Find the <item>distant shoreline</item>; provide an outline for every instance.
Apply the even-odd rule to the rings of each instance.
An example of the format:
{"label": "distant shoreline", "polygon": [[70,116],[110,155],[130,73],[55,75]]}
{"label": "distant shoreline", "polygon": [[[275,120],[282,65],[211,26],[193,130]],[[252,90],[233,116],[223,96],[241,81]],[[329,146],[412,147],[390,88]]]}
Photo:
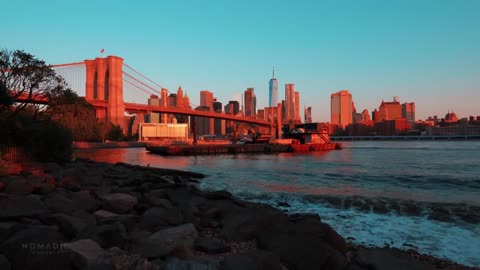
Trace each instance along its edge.
{"label": "distant shoreline", "polygon": [[130,141],[125,141],[121,142],[73,142],[71,147],[75,150],[80,149],[100,149],[121,148],[141,148],[146,146],[146,142]]}
{"label": "distant shoreline", "polygon": [[436,135],[432,136],[418,135],[413,136],[407,135],[396,135],[392,136],[332,136],[330,137],[332,141],[352,141],[367,140],[374,141],[372,140],[383,141],[407,141],[429,140],[427,141],[438,140],[480,140],[480,135]]}

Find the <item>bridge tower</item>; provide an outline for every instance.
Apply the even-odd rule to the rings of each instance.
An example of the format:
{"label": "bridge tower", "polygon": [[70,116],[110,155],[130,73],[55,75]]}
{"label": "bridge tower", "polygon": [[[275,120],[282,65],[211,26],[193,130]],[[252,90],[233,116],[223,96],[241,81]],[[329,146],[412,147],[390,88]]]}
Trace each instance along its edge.
{"label": "bridge tower", "polygon": [[85,99],[88,101],[93,100],[105,102],[106,106],[103,108],[96,108],[96,116],[100,121],[111,122],[116,125],[119,125],[125,133],[126,129],[125,108],[123,97],[123,79],[122,75],[123,59],[116,56],[109,56],[105,58],[97,58],[93,60],[85,60],[86,72]]}

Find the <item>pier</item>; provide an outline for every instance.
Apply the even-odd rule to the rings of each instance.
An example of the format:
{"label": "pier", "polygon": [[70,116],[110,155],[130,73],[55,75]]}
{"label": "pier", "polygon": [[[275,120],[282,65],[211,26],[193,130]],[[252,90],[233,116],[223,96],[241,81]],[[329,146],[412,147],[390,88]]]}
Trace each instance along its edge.
{"label": "pier", "polygon": [[341,150],[341,145],[337,143],[331,143],[329,144],[224,144],[220,145],[216,144],[193,145],[147,145],[145,149],[155,154],[168,155],[205,155],[228,154],[258,154],[273,153],[296,152],[300,153],[305,152],[323,151],[332,150]]}

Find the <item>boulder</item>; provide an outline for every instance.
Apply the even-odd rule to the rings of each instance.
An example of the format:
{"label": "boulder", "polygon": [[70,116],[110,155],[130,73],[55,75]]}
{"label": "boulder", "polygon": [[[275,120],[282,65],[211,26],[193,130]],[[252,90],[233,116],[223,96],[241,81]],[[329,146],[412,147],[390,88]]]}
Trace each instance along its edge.
{"label": "boulder", "polygon": [[[264,211],[263,217],[259,218],[255,232],[255,237],[257,241],[257,245],[262,249],[268,250],[281,257],[284,263],[288,269],[300,269],[304,270],[317,269],[343,269],[347,263],[346,255],[342,251],[344,246],[344,242],[343,238],[337,238],[337,234],[327,225],[322,223],[318,218],[313,217],[297,217],[296,221],[292,222],[290,218],[281,213],[276,213],[275,211],[267,212]],[[340,241],[338,244],[334,241]]]}
{"label": "boulder", "polygon": [[414,270],[430,270],[434,267],[423,262],[419,261],[408,255],[397,250],[386,248],[372,248],[370,249],[362,249],[358,251],[354,256],[353,261],[354,264],[370,269],[381,270],[399,270],[403,269]]}
{"label": "boulder", "polygon": [[102,261],[106,262],[110,265],[115,269],[122,270],[134,269],[137,270],[158,270],[159,266],[153,263],[149,262],[145,259],[137,255],[131,255],[127,252],[116,247],[111,247],[113,248],[108,249],[103,256]]}
{"label": "boulder", "polygon": [[38,198],[33,195],[26,196],[10,196],[7,198],[0,200],[0,219],[9,219],[23,217],[30,217],[42,215],[48,213],[48,210],[44,203]]}
{"label": "boulder", "polygon": [[94,216],[95,216],[98,222],[105,221],[103,220],[111,219],[118,216],[119,215],[106,210],[101,209],[94,212]]}
{"label": "boulder", "polygon": [[[270,252],[266,251],[258,250],[248,252],[230,255],[226,256],[221,263],[221,270],[242,270],[246,269],[267,270],[283,270],[282,265],[278,256]],[[316,268],[319,269],[324,269],[322,268]],[[297,268],[300,269],[304,268]]]}
{"label": "boulder", "polygon": [[195,240],[194,246],[196,250],[211,254],[218,253],[223,253],[231,251],[231,248],[225,243],[219,240],[212,239],[208,239],[204,237],[200,237]]}
{"label": "boulder", "polygon": [[90,239],[84,239],[73,242],[64,244],[63,247],[66,252],[73,263],[76,269],[94,269],[94,266],[98,264],[99,260],[104,254],[105,252],[97,243]]}
{"label": "boulder", "polygon": [[175,208],[171,208],[167,209],[163,208],[154,207],[146,211],[145,211],[140,220],[139,227],[146,230],[151,231],[156,231],[160,228],[166,228],[164,227],[179,225],[183,223],[183,218],[181,213],[179,209]]}
{"label": "boulder", "polygon": [[67,197],[67,196],[68,195],[63,192],[55,192],[47,197],[44,201],[48,208],[52,211],[56,213],[59,213],[70,214],[76,210],[75,206],[72,201],[72,200]]}
{"label": "boulder", "polygon": [[109,207],[115,212],[120,213],[125,213],[132,209],[138,202],[137,198],[136,197],[129,194],[123,193],[114,193],[104,196],[103,198],[108,206]]}
{"label": "boulder", "polygon": [[219,266],[217,262],[213,261],[205,260],[202,261],[198,260],[180,260],[176,258],[172,258],[167,261],[164,264],[162,269],[167,270],[215,270],[219,269]]}
{"label": "boulder", "polygon": [[86,190],[84,190],[77,192],[73,192],[71,198],[72,198],[72,202],[76,209],[81,210],[83,210],[89,212],[95,211],[97,208],[97,202],[94,197],[90,194],[90,192]]}
{"label": "boulder", "polygon": [[166,255],[173,251],[176,247],[180,246],[193,247],[194,241],[198,237],[198,233],[194,226],[190,223],[162,230],[152,234],[147,237],[141,238],[135,241],[132,245],[132,252],[147,257],[152,258],[161,257]]}
{"label": "boulder", "polygon": [[115,222],[117,223],[99,225],[95,226],[90,226],[86,228],[78,234],[77,239],[91,239],[98,243],[102,248],[108,248],[116,246],[121,248],[125,247],[129,240],[129,236],[125,227],[121,222]]}
{"label": "boulder", "polygon": [[66,236],[69,238],[73,238],[81,231],[86,228],[89,224],[84,220],[80,218],[71,216],[64,214],[55,214],[48,218],[51,222],[55,222],[59,227],[61,232]]}

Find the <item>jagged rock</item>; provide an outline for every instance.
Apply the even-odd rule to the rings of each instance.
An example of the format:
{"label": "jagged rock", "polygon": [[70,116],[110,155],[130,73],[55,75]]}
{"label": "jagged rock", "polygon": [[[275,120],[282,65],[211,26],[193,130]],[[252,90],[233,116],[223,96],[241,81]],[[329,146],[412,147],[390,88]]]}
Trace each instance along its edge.
{"label": "jagged rock", "polygon": [[346,255],[337,249],[343,249],[342,243],[337,247],[332,246],[332,241],[342,240],[337,238],[329,230],[328,225],[324,225],[316,218],[305,217],[293,222],[285,214],[274,211],[269,211],[264,209],[261,216],[258,216],[257,226],[254,233],[257,241],[257,245],[262,249],[268,250],[281,257],[288,269],[300,269],[304,270],[317,269],[341,269],[347,265]]}
{"label": "jagged rock", "polygon": [[0,219],[7,219],[23,217],[28,217],[37,216],[48,213],[48,209],[42,201],[33,195],[28,195],[26,196],[10,196],[7,198],[0,200]]}
{"label": "jagged rock", "polygon": [[69,257],[72,261],[76,269],[91,269],[99,263],[99,258],[104,255],[105,251],[94,241],[90,239],[84,239],[73,242],[64,244],[63,247],[68,253]]}
{"label": "jagged rock", "polygon": [[5,270],[11,270],[11,265],[7,258],[4,255],[0,254],[0,269]]}
{"label": "jagged rock", "polygon": [[403,269],[416,270],[429,270],[433,269],[433,267],[424,263],[425,262],[418,261],[412,257],[393,249],[385,248],[374,248],[370,249],[363,249],[358,251],[355,255],[353,261],[356,264],[360,266],[368,267],[368,269],[383,270],[399,270]]}
{"label": "jagged rock", "polygon": [[213,253],[221,253],[228,252],[232,249],[228,245],[221,241],[213,239],[209,239],[202,237],[198,237],[195,241],[194,245],[195,249],[203,252],[212,254]]}
{"label": "jagged rock", "polygon": [[70,214],[76,210],[75,206],[72,201],[72,200],[68,199],[66,195],[62,192],[57,192],[53,194],[52,194],[45,199],[44,201],[48,208],[52,211],[56,213],[59,213]]}
{"label": "jagged rock", "polygon": [[219,269],[219,266],[217,262],[213,261],[203,260],[204,261],[184,260],[180,260],[176,258],[172,258],[165,262],[163,270],[215,270]]}
{"label": "jagged rock", "polygon": [[66,241],[63,235],[51,227],[45,226],[27,226],[11,235],[9,238],[0,245],[0,253],[4,253],[7,258],[10,262],[13,269],[31,270],[38,269],[52,269],[73,270],[71,263],[68,257],[63,254],[63,243]]}
{"label": "jagged rock", "polygon": [[123,193],[114,193],[104,196],[103,198],[106,202],[109,207],[114,211],[118,213],[125,213],[132,209],[138,202],[138,201],[136,197],[129,194]]}
{"label": "jagged rock", "polygon": [[93,196],[91,195],[89,191],[84,190],[82,191],[72,193],[72,196],[71,196],[73,204],[74,205],[76,209],[83,210],[90,212],[95,211],[97,208],[97,202]]}
{"label": "jagged rock", "polygon": [[198,237],[198,233],[194,226],[190,223],[162,230],[161,230],[146,237],[136,240],[132,245],[132,252],[139,254],[146,257],[153,258],[164,256],[168,254],[172,251],[179,246],[183,246],[192,247],[196,238]]}
{"label": "jagged rock", "polygon": [[[271,270],[282,270],[282,265],[277,255],[267,251],[258,250],[254,250],[254,251],[226,256],[221,263],[221,270],[241,270],[248,269]],[[324,269],[322,268],[316,268],[319,269]],[[297,268],[300,269],[304,268]]]}
{"label": "jagged rock", "polygon": [[181,213],[179,209],[175,208],[166,209],[162,208],[155,207],[146,211],[142,216],[139,225],[140,228],[145,229],[149,231],[155,231],[159,228],[163,228],[168,226],[179,225],[183,223],[183,218]]}

